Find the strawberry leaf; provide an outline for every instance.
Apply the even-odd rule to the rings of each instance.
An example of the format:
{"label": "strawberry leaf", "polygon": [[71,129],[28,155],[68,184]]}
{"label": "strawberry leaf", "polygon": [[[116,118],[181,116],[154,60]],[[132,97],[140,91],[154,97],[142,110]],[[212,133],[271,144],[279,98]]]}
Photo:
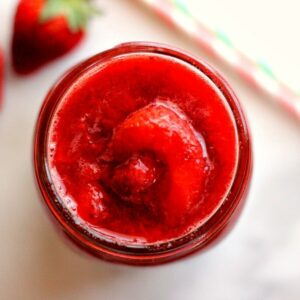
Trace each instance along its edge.
{"label": "strawberry leaf", "polygon": [[44,23],[52,19],[60,16],[64,16],[67,20],[70,28],[72,32],[77,32],[85,28],[88,22],[91,17],[100,13],[100,11],[94,6],[93,6],[89,0],[46,0],[45,4],[42,10],[40,17],[40,22]]}

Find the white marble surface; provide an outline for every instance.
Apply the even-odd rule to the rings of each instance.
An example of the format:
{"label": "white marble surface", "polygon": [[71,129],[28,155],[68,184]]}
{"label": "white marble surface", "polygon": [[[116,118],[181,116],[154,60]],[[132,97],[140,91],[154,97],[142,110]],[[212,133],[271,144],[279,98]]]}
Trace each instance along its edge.
{"label": "white marble surface", "polygon": [[[7,72],[5,108],[0,117],[0,299],[13,299],[32,300],[39,299],[90,300],[94,299],[109,300],[149,299],[196,300],[200,299],[241,300],[256,299],[271,300],[300,300],[300,125],[295,123],[288,115],[270,104],[265,97],[252,90],[221,65],[202,55],[221,70],[238,94],[248,117],[253,137],[255,157],[253,183],[245,210],[237,226],[225,240],[210,251],[173,263],[156,267],[140,268],[112,264],[89,258],[73,251],[60,238],[53,229],[39,202],[32,175],[31,152],[32,134],[36,116],[44,96],[50,86],[64,70],[85,57],[124,41],[137,40],[150,40],[173,44],[195,53],[201,54],[192,43],[166,27],[156,18],[148,14],[132,0],[99,0],[99,5],[105,9],[105,16],[93,21],[88,39],[76,51],[32,76],[16,77],[8,67]],[[15,0],[0,2],[0,41],[8,55],[11,21]]]}

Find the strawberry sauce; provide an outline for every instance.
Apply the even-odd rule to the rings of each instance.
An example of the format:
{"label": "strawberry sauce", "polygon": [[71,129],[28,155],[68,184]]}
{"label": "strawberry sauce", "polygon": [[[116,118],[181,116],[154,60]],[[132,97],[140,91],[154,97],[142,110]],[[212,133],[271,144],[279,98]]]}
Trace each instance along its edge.
{"label": "strawberry sauce", "polygon": [[114,58],[103,64],[94,64],[68,88],[54,113],[49,130],[47,155],[50,173],[57,193],[77,224],[82,225],[86,230],[105,234],[117,241],[128,241],[132,243],[154,243],[176,239],[190,233],[209,219],[223,203],[232,185],[236,171],[239,154],[237,126],[232,112],[222,92],[209,78],[195,67],[174,57],[155,53],[129,53]]}

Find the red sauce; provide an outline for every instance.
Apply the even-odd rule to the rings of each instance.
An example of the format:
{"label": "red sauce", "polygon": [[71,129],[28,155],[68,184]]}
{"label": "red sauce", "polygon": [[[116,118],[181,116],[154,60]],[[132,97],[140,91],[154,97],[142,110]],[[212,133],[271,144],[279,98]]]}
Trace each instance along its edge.
{"label": "red sauce", "polygon": [[146,242],[153,243],[177,238],[190,232],[209,218],[218,208],[230,189],[235,173],[238,156],[237,143],[237,132],[234,119],[221,92],[197,69],[174,58],[156,54],[129,54],[113,59],[104,65],[95,66],[88,72],[80,77],[69,89],[56,111],[51,126],[49,140],[49,157],[50,171],[57,191],[76,220],[87,228],[108,233],[117,240],[125,239],[135,242]]}

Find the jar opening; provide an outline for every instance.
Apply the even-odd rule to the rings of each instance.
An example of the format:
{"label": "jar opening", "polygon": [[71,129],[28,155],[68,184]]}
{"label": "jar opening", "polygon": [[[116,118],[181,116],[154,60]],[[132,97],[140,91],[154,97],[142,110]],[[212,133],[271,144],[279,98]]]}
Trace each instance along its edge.
{"label": "jar opening", "polygon": [[[133,257],[144,255],[151,257],[153,255],[166,257],[175,252],[189,252],[193,249],[201,247],[218,234],[227,223],[239,203],[249,176],[251,160],[249,137],[245,121],[237,99],[222,77],[198,59],[180,51],[160,44],[144,43],[131,43],[124,44],[95,56],[72,69],[49,93],[41,110],[36,128],[35,143],[35,167],[37,179],[43,196],[47,205],[67,233],[84,247],[92,248],[94,252],[104,252]],[[95,72],[99,72],[108,65],[118,60],[128,60],[128,58],[138,56],[167,57],[177,64],[183,64],[207,82],[217,93],[227,110],[229,114],[235,129],[234,133],[236,140],[236,160],[231,179],[223,196],[219,201],[219,205],[214,208],[208,217],[179,237],[153,242],[149,242],[141,240],[131,240],[125,235],[120,234],[116,236],[113,231],[103,229],[86,222],[82,222],[82,218],[74,218],[74,208],[76,208],[76,201],[70,197],[61,197],[65,191],[57,189],[57,183],[60,179],[58,172],[49,165],[55,146],[50,134],[57,123],[56,117],[68,94],[79,86],[78,82],[90,77]],[[63,190],[63,184],[59,187]],[[197,121],[194,126],[198,126]]]}

